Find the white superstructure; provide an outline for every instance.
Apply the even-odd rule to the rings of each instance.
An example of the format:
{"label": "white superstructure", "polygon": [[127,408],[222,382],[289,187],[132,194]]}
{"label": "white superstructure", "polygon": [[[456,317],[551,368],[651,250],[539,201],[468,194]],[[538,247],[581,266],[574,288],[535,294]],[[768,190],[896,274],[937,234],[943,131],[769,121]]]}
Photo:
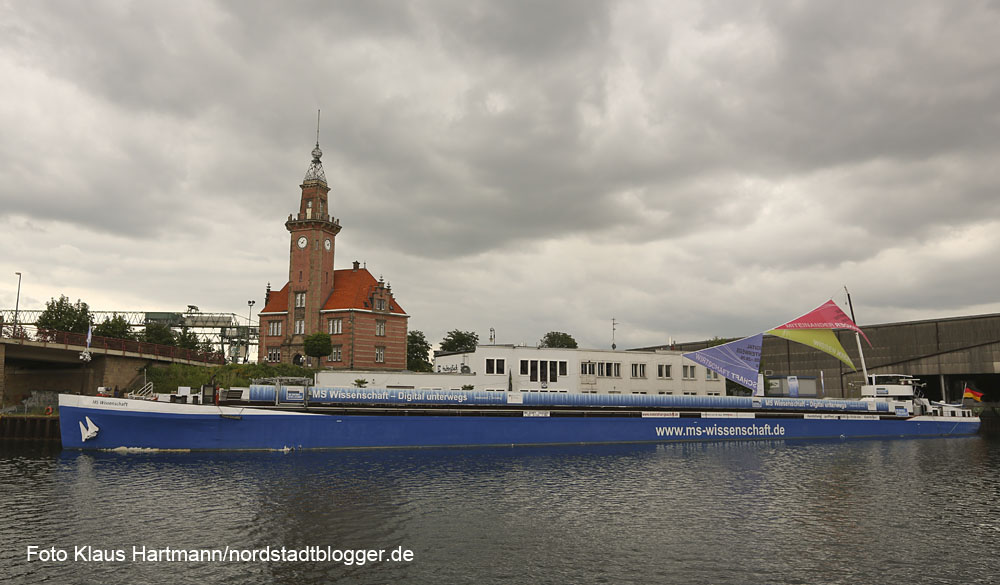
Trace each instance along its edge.
{"label": "white superstructure", "polygon": [[622,351],[582,349],[542,348],[508,345],[479,345],[474,352],[446,354],[435,356],[433,373],[328,370],[317,374],[316,384],[323,386],[353,386],[362,378],[368,387],[483,390],[492,391],[625,394],[696,395],[725,396],[725,380],[717,374],[682,357],[681,352],[664,350],[650,351]]}

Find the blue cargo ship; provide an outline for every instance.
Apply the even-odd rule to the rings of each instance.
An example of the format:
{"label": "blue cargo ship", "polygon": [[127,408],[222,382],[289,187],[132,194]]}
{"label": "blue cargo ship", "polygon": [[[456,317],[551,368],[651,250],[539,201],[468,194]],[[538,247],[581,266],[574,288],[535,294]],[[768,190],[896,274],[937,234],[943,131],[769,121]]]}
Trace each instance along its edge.
{"label": "blue cargo ship", "polygon": [[256,385],[238,392],[230,391],[199,404],[95,396],[59,395],[62,443],[67,449],[267,450],[634,443],[696,441],[922,437],[972,435],[978,431],[980,420],[968,407],[931,402],[914,394],[914,378],[898,375],[874,375],[863,389],[861,400],[810,399],[769,397],[640,395],[376,389]]}

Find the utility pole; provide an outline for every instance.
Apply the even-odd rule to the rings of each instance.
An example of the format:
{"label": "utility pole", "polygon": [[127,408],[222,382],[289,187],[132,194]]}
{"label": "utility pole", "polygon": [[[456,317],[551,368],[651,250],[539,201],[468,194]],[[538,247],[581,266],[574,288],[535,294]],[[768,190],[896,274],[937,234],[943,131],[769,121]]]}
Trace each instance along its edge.
{"label": "utility pole", "polygon": [[245,352],[244,363],[248,363],[250,340],[250,329],[252,326],[252,308],[255,304],[255,300],[249,300],[248,303],[249,308],[248,311],[248,320],[247,335]]}
{"label": "utility pole", "polygon": [[15,305],[14,320],[14,330],[11,335],[16,337],[18,329],[18,323],[19,301],[19,296],[21,285],[22,274],[23,273],[19,272],[14,273],[18,276],[18,283],[16,301]]}

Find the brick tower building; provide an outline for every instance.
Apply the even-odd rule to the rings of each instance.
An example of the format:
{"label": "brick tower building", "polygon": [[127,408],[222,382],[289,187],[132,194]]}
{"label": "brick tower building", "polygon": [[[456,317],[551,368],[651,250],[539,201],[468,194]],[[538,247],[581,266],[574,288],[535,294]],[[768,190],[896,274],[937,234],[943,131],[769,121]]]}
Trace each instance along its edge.
{"label": "brick tower building", "polygon": [[[334,270],[335,239],[341,228],[339,221],[329,214],[328,195],[329,189],[321,162],[322,153],[317,140],[312,162],[301,185],[300,207],[296,215],[289,215],[285,225],[290,235],[288,282],[275,293],[268,284],[263,308],[259,314],[259,362],[292,363],[343,369],[406,369],[407,316],[396,301],[389,286],[381,278],[377,280],[358,261],[349,269]],[[305,355],[304,337],[320,332],[330,335],[333,352],[318,361]]]}

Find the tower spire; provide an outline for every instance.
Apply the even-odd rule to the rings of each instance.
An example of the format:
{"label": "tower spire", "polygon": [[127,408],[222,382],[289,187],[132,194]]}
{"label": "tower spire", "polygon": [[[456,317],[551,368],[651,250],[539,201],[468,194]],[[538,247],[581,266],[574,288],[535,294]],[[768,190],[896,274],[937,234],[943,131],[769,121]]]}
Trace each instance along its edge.
{"label": "tower spire", "polygon": [[313,181],[322,182],[325,186],[326,182],[325,173],[321,163],[322,151],[319,145],[320,121],[320,110],[317,110],[317,120],[316,145],[312,152],[312,162],[303,181],[307,183]]}

